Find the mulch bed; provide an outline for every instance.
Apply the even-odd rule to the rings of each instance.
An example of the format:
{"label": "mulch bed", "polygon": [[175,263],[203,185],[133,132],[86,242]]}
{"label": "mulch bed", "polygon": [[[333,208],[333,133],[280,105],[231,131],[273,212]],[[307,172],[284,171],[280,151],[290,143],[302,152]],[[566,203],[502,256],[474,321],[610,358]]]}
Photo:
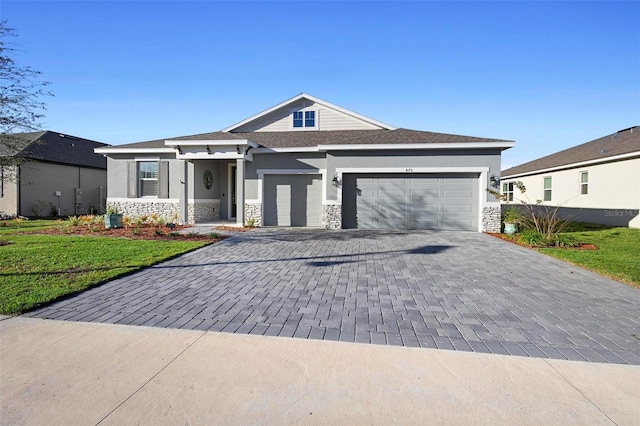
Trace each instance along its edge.
{"label": "mulch bed", "polygon": [[[157,240],[177,240],[217,242],[228,237],[220,234],[215,238],[205,234],[177,234],[176,231],[189,228],[191,226],[181,225],[176,225],[172,228],[164,226],[159,226],[143,225],[137,228],[133,227],[121,228],[113,228],[107,229],[100,225],[91,227],[86,225],[78,225],[80,226],[58,227],[27,232],[33,234],[58,235],[69,235],[98,236],[122,238],[134,239]],[[211,234],[215,234],[217,230],[245,232],[251,228],[218,227],[211,230]]]}
{"label": "mulch bed", "polygon": [[599,250],[596,246],[592,244],[585,244],[583,243],[576,247],[538,247],[525,244],[521,242],[514,238],[512,238],[506,234],[498,233],[492,233],[486,232],[486,234],[505,241],[524,247],[529,248],[559,248],[571,250]]}

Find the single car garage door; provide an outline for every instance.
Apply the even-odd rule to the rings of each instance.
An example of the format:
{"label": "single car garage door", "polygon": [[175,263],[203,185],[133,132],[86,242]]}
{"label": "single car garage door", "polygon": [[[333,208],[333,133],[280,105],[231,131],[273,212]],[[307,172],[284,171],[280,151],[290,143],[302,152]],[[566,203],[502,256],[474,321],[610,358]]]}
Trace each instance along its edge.
{"label": "single car garage door", "polygon": [[321,207],[322,182],[321,175],[266,175],[264,182],[264,226],[286,226],[315,227],[321,225]]}
{"label": "single car garage door", "polygon": [[343,176],[343,228],[379,229],[421,229],[478,231],[478,174],[377,174],[357,175]]}

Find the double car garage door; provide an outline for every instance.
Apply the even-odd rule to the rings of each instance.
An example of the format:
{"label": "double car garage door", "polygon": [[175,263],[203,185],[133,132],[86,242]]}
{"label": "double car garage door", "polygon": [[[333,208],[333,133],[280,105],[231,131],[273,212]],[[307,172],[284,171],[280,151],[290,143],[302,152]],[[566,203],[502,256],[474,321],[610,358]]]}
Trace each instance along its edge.
{"label": "double car garage door", "polygon": [[[343,228],[382,229],[421,229],[478,231],[478,174],[344,174],[343,179],[343,209],[342,214]],[[321,175],[266,175],[264,185],[264,226],[321,226],[322,202],[322,182]]]}
{"label": "double car garage door", "polygon": [[369,174],[365,175],[345,175],[343,179],[343,228],[381,229],[421,229],[478,231],[478,174],[400,174],[396,175],[382,174]]}

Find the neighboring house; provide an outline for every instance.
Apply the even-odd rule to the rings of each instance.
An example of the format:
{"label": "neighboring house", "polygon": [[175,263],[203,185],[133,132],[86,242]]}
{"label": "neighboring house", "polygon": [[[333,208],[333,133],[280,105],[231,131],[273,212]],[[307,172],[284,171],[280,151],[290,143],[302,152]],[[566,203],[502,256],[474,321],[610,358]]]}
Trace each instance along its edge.
{"label": "neighboring house", "polygon": [[558,206],[561,217],[584,222],[640,228],[640,127],[635,126],[509,169],[502,171],[502,191],[512,203],[525,198],[512,183],[520,180],[526,187],[525,195],[532,204],[541,199],[543,205]]}
{"label": "neighboring house", "polygon": [[511,141],[445,134],[396,128],[303,93],[218,132],[100,148],[95,151],[108,156],[108,204],[128,215],[146,215],[154,213],[186,223],[209,223],[220,220],[233,220],[238,224],[252,223],[257,226],[293,226],[335,228],[426,229],[479,231],[499,229],[500,204],[486,192],[486,186],[499,180],[501,151],[515,145]]}
{"label": "neighboring house", "polygon": [[109,146],[105,144],[51,131],[18,134],[20,139],[11,150],[5,145],[0,147],[0,156],[17,158],[21,162],[17,165],[0,167],[0,214],[43,217],[50,216],[62,216],[95,213],[103,213],[106,199],[106,186],[107,182],[106,163],[104,156],[94,153],[94,149]]}

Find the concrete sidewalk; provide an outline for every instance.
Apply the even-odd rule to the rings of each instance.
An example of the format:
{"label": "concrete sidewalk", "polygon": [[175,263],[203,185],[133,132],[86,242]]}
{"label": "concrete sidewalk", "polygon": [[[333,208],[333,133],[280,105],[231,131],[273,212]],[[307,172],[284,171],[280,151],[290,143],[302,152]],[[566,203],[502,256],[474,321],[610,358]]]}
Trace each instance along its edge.
{"label": "concrete sidewalk", "polygon": [[638,424],[640,417],[640,366],[578,362],[440,350],[170,329],[56,321],[19,317],[0,320],[0,424],[411,424]]}

